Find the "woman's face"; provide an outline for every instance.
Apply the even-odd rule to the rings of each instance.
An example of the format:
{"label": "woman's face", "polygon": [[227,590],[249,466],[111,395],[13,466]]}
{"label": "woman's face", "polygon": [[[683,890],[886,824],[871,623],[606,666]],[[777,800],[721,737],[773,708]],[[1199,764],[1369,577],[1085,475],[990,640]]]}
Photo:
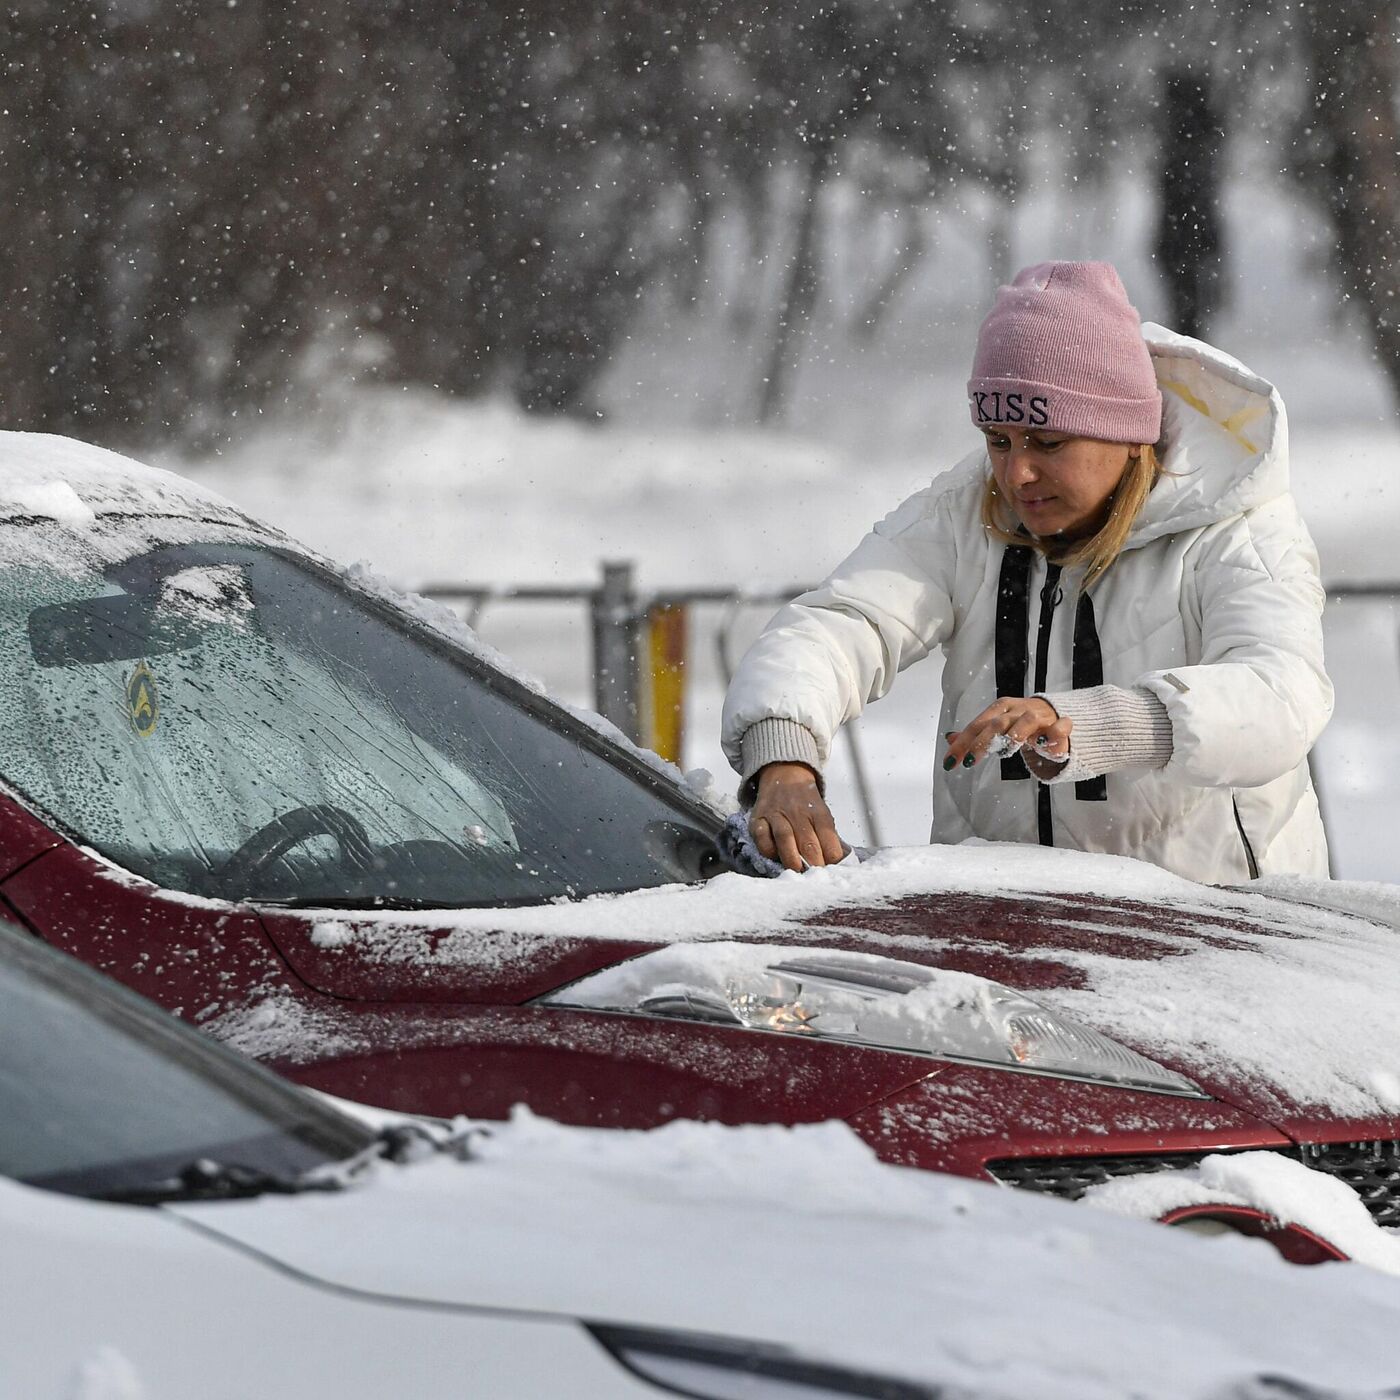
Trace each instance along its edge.
{"label": "woman's face", "polygon": [[995,484],[1022,525],[1036,537],[1060,536],[1069,540],[1095,534],[1107,518],[1111,499],[1136,448],[1123,444],[1041,430],[1029,430],[1008,425],[984,428]]}

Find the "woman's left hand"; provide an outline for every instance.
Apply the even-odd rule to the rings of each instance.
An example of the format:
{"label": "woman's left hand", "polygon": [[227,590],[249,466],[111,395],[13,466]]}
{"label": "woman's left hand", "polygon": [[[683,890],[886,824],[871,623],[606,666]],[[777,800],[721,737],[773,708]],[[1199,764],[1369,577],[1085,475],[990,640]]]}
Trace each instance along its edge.
{"label": "woman's left hand", "polygon": [[1030,772],[1039,779],[1053,777],[1069,754],[1072,721],[1059,716],[1053,707],[1044,699],[1002,697],[982,711],[961,732],[945,735],[949,748],[943,762],[944,771],[949,771],[960,765],[971,767],[986,757],[989,748],[999,734],[1019,746]]}

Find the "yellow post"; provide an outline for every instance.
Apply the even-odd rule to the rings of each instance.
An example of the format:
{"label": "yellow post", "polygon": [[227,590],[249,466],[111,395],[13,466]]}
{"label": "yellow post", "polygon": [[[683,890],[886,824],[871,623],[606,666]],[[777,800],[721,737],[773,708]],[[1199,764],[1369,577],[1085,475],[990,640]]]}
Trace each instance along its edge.
{"label": "yellow post", "polygon": [[687,631],[687,610],[683,604],[652,606],[647,613],[647,638],[649,670],[647,717],[647,745],[665,759],[678,765],[681,761],[684,728],[685,662]]}

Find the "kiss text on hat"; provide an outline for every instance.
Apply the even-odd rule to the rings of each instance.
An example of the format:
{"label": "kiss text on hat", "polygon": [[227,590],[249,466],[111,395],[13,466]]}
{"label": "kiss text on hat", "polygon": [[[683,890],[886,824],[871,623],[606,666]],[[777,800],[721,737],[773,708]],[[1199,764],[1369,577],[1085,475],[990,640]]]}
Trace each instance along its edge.
{"label": "kiss text on hat", "polygon": [[[1048,400],[1040,395],[1027,397],[1018,392],[1001,393],[1001,391],[979,392],[974,391],[971,396],[979,423],[1026,423],[1031,427],[1042,426],[1048,423]],[[990,400],[991,412],[987,407]]]}

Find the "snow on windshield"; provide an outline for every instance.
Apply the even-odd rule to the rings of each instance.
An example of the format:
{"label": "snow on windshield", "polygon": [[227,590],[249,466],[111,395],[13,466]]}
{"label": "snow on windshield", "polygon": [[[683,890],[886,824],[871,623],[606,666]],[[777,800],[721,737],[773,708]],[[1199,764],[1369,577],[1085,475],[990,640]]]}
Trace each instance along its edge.
{"label": "snow on windshield", "polygon": [[168,575],[161,580],[159,607],[180,614],[196,622],[226,624],[241,630],[248,626],[248,616],[255,608],[243,571],[233,566],[207,566],[185,569]]}

